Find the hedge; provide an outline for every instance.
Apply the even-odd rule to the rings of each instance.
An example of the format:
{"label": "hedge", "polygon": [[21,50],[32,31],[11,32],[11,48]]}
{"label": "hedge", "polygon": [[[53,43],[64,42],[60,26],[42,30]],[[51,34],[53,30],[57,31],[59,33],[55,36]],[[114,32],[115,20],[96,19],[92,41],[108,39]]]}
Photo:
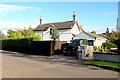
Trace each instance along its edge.
{"label": "hedge", "polygon": [[32,38],[22,38],[20,39],[3,39],[2,42],[2,46],[10,46],[23,47],[29,47],[31,44]]}

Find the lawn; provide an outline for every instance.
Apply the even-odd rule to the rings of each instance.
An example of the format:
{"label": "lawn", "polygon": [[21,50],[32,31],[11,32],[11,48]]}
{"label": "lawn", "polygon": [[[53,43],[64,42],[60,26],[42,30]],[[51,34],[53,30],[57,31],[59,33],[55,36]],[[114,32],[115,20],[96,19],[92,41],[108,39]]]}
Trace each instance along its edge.
{"label": "lawn", "polygon": [[114,62],[104,61],[90,60],[88,61],[84,61],[83,64],[90,65],[92,65],[100,67],[107,69],[114,70],[120,72],[120,63]]}

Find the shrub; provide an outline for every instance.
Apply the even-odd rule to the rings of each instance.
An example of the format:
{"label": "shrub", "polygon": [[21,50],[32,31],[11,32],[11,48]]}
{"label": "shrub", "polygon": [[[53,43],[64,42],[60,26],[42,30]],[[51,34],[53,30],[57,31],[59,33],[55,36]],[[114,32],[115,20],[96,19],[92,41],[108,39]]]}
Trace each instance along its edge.
{"label": "shrub", "polygon": [[39,34],[34,34],[32,37],[31,35],[32,41],[42,41],[43,40],[42,36],[38,35]]}
{"label": "shrub", "polygon": [[[103,43],[101,47],[97,47],[99,48],[95,51],[97,52],[106,53],[114,53],[112,52],[111,52],[110,48],[116,48],[117,46],[117,45],[111,42],[107,42]],[[94,48],[95,48],[95,47],[94,46]]]}
{"label": "shrub", "polygon": [[84,45],[88,45],[88,40],[87,39],[83,39],[83,43]]}
{"label": "shrub", "polygon": [[117,45],[111,42],[108,41],[104,43],[101,45],[105,48],[106,47],[108,49],[112,48],[116,48],[117,46]]}
{"label": "shrub", "polygon": [[97,46],[93,46],[93,50],[96,51],[97,50]]}

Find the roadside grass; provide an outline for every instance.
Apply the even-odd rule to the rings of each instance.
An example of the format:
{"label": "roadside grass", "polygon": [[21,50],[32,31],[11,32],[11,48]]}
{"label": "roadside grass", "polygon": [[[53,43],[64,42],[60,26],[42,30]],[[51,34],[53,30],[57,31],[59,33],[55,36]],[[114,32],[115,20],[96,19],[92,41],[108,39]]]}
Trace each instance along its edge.
{"label": "roadside grass", "polygon": [[103,68],[116,71],[119,72],[120,72],[120,63],[116,62],[102,61],[94,60],[90,60],[88,61],[84,61],[83,64],[87,65],[91,65]]}

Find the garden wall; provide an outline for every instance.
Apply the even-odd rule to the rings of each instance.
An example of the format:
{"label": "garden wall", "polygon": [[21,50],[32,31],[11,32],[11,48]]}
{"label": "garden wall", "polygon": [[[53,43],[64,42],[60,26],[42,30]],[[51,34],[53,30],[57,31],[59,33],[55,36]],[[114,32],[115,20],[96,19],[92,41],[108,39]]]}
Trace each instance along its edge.
{"label": "garden wall", "polygon": [[120,62],[120,54],[116,54],[106,53],[102,53],[94,52],[93,55],[93,59],[96,60],[103,60],[107,61]]}

